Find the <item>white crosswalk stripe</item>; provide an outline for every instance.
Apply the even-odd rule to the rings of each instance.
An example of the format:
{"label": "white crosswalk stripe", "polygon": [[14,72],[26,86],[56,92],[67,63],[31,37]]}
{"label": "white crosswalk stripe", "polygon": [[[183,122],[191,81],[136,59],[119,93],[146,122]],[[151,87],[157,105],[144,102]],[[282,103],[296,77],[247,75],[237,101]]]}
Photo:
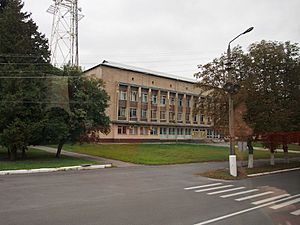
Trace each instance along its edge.
{"label": "white crosswalk stripe", "polygon": [[295,211],[290,213],[290,214],[298,216],[300,215],[300,209],[299,209]]}
{"label": "white crosswalk stripe", "polygon": [[283,195],[276,196],[261,200],[250,203],[256,205],[257,205],[265,203],[271,201],[285,197],[290,196],[290,194],[281,194]]}
{"label": "white crosswalk stripe", "polygon": [[300,198],[295,198],[297,199],[294,199],[290,201],[279,204],[271,207],[269,208],[273,209],[277,209],[288,206],[289,205],[299,202],[300,202]]}
{"label": "white crosswalk stripe", "polygon": [[223,198],[226,198],[239,195],[245,194],[258,191],[258,189],[252,189],[250,190],[244,191],[231,194],[223,195],[219,197]]}
{"label": "white crosswalk stripe", "polygon": [[232,187],[234,185],[223,185],[225,186],[221,186],[210,188],[198,190],[194,191],[196,192],[199,193],[197,192],[202,192],[214,190],[221,189],[229,187]]}
{"label": "white crosswalk stripe", "polygon": [[265,192],[257,194],[244,197],[236,199],[234,200],[238,201],[242,201],[258,197],[274,193],[273,191],[268,191],[266,192]]}
{"label": "white crosswalk stripe", "polygon": [[218,191],[208,193],[208,195],[213,195],[223,193],[229,192],[242,189],[245,189],[245,187],[236,187],[238,188],[234,188]]}
{"label": "white crosswalk stripe", "polygon": [[203,185],[199,186],[196,186],[184,188],[186,190],[192,190],[206,187],[210,187],[220,185],[223,183],[214,183],[212,184]]}

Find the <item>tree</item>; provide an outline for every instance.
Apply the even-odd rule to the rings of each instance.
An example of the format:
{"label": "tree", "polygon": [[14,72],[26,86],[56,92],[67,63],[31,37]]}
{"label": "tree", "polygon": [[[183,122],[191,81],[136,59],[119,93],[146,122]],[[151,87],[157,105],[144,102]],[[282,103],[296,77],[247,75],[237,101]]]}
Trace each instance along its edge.
{"label": "tree", "polygon": [[110,130],[109,122],[110,123],[109,117],[106,115],[105,111],[108,106],[109,97],[107,93],[104,89],[104,82],[100,79],[89,77],[83,77],[81,70],[75,67],[65,66],[63,76],[68,77],[68,89],[69,109],[53,108],[47,113],[47,121],[45,130],[46,134],[46,138],[48,142],[58,143],[58,145],[56,157],[59,158],[63,146],[66,141],[71,141],[73,142],[78,141],[82,142],[95,141],[99,141],[99,132],[107,134]]}
{"label": "tree", "polygon": [[[290,131],[299,131],[300,125],[300,119],[299,115],[300,111],[299,85],[300,77],[299,69],[300,55],[298,46],[289,42],[282,43],[274,41],[261,41],[261,42],[250,45],[248,53],[244,53],[239,46],[233,49],[232,66],[234,77],[234,82],[239,84],[241,88],[240,92],[234,97],[235,107],[235,112],[241,104],[245,104],[246,109],[243,116],[245,121],[252,129],[257,138],[269,132]],[[214,116],[215,127],[227,130],[226,121],[222,125],[222,118],[228,118],[227,109],[221,110],[216,110],[218,107],[227,105],[227,99],[222,89],[227,79],[227,75],[225,72],[226,66],[226,58],[224,55],[212,62],[200,67],[200,72],[195,75],[201,80],[198,85],[204,89],[214,87],[214,91],[211,92],[215,107],[203,107],[207,110]],[[275,144],[267,145],[273,154]],[[242,135],[238,131],[237,136]]]}
{"label": "tree", "polygon": [[48,44],[45,36],[40,33],[37,26],[26,12],[22,12],[23,4],[21,0],[7,0],[1,1],[0,10],[1,10],[0,17],[0,81],[0,144],[5,146],[8,150],[8,154],[12,160],[17,159],[17,152],[22,151],[25,157],[25,150],[28,145],[37,143],[42,138],[41,134],[43,129],[43,120],[45,104],[43,101],[45,98],[46,83],[40,77],[45,75],[45,71],[49,72],[53,70],[50,64],[50,54],[48,50]]}

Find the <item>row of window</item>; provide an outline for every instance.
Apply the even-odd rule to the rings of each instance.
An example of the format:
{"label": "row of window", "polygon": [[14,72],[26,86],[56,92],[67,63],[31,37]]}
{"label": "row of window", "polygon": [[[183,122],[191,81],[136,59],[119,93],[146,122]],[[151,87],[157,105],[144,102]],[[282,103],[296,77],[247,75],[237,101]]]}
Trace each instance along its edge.
{"label": "row of window", "polygon": [[[125,134],[134,135],[139,135],[137,134],[144,135],[159,135],[157,134],[164,135],[191,135],[192,133],[192,129],[190,128],[174,128],[154,127],[134,127],[122,126],[118,126],[118,134],[127,135]],[[139,129],[139,134],[138,132]]]}
{"label": "row of window", "polygon": [[[135,102],[139,101],[138,100],[138,92],[136,91],[131,91],[130,96],[130,101]],[[127,92],[121,90],[119,96],[119,100],[127,100]],[[143,103],[147,103],[148,101],[148,94],[146,93],[142,93],[141,96],[141,102]],[[151,97],[151,104],[157,104],[158,102],[158,97],[156,94],[152,94]],[[167,103],[167,96],[163,95],[161,96],[160,97],[160,105],[166,105]],[[175,99],[177,99],[173,96],[170,96],[169,100],[169,104],[171,105],[175,105]],[[182,98],[178,98],[177,101],[178,106],[183,106],[183,100]],[[186,99],[186,107],[190,107],[190,99]]]}
{"label": "row of window", "polygon": [[[152,111],[141,109],[141,119],[147,119],[148,112],[151,113],[150,116],[151,119],[158,119],[157,117],[158,111],[156,110],[150,110]],[[126,107],[120,107],[118,111],[118,115],[119,119],[123,118],[124,120],[127,116],[126,109]],[[204,123],[204,115],[202,114],[200,115],[193,115],[193,122],[198,122],[198,118],[200,122],[200,123]],[[132,118],[137,118],[137,108],[130,108],[129,111],[129,117]],[[166,111],[160,111],[160,115],[159,119],[162,120],[166,120]],[[175,120],[175,112],[173,111],[169,111],[169,120]],[[178,112],[177,115],[177,121],[183,121],[183,116],[184,114],[180,112]],[[185,119],[186,121],[190,121],[190,114],[188,113],[185,114]],[[210,123],[210,119],[208,116],[208,123]]]}

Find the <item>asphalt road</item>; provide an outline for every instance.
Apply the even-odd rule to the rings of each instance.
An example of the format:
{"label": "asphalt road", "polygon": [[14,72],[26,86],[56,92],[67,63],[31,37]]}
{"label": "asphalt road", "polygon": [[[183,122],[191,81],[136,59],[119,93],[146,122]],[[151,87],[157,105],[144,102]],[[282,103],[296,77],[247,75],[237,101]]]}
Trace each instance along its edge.
{"label": "asphalt road", "polygon": [[[210,168],[223,167],[225,163],[204,163],[202,164],[176,165],[170,166],[117,168],[91,171],[63,172],[44,174],[36,174],[5,176],[0,177],[0,224],[17,225],[54,225],[58,224],[67,225],[71,224],[94,225],[189,225],[198,224],[239,225],[254,225],[258,224],[265,225],[273,224],[280,225],[300,225],[300,215],[290,214],[300,209],[299,196],[294,196],[300,193],[300,171],[291,172],[254,178],[240,181],[217,181],[194,175],[197,173]],[[272,197],[278,199],[262,203],[252,203]],[[275,209],[270,208],[287,202],[288,205]],[[243,191],[248,191],[248,194],[237,194]],[[225,197],[231,194],[237,195]],[[251,199],[242,199],[246,197]]]}

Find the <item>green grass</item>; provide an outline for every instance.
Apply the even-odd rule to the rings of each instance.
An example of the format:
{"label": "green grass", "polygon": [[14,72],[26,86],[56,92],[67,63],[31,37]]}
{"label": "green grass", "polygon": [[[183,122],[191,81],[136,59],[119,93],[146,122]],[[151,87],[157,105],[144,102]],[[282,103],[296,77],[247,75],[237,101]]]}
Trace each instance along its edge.
{"label": "green grass", "polygon": [[[300,146],[297,144],[288,144],[288,149],[294,151],[300,151]],[[263,147],[262,143],[260,142],[254,142],[253,145],[255,147]],[[280,148],[282,148],[282,146],[277,147]]]}
{"label": "green grass", "polygon": [[237,177],[233,177],[229,174],[229,170],[227,169],[223,169],[208,171],[203,173],[197,174],[203,176],[216,179],[231,180],[236,180],[248,178],[247,175],[259,173],[275,171],[279,170],[295,168],[299,168],[300,166],[300,162],[298,161],[294,161],[287,164],[288,163],[278,163],[273,166],[269,165],[265,165],[249,169],[250,168],[238,168],[238,175]]}
{"label": "green grass", "polygon": [[[107,158],[114,159],[137,164],[154,165],[174,164],[189,163],[213,161],[221,161],[228,160],[228,153],[229,151],[227,147],[219,147],[196,144],[81,144],[83,145],[76,144],[72,145],[67,143],[62,149],[69,151]],[[254,158],[269,158],[270,156],[268,152],[264,151],[254,151]],[[247,159],[248,156],[246,152],[241,153],[237,152],[238,159]],[[276,157],[283,157],[283,153],[276,153]],[[291,158],[292,154],[290,154]]]}
{"label": "green grass", "polygon": [[68,166],[74,166],[84,164],[97,164],[94,162],[71,157],[63,156],[62,155],[60,159],[55,158],[55,154],[46,152],[44,151],[33,149],[29,149],[26,154],[28,154],[27,155],[26,159],[19,159],[16,161],[9,161],[7,158],[7,152],[0,148],[0,170],[8,170],[27,169],[48,168],[52,168]]}

